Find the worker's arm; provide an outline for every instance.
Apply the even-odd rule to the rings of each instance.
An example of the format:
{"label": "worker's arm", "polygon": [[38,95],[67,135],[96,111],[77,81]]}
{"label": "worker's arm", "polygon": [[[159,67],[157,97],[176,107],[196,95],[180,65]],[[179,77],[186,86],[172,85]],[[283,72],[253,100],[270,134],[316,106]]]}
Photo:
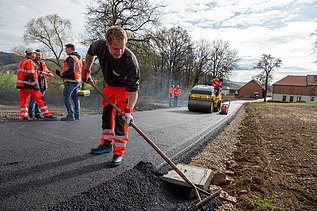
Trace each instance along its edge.
{"label": "worker's arm", "polygon": [[85,82],[92,82],[91,74],[91,70],[92,64],[94,60],[94,56],[91,55],[87,53],[85,58],[84,69],[84,70],[82,74],[82,81]]}
{"label": "worker's arm", "polygon": [[126,107],[129,109],[133,110],[134,107],[138,98],[138,92],[136,91],[134,92],[130,92],[128,96],[128,102]]}
{"label": "worker's arm", "polygon": [[87,70],[91,70],[92,64],[94,60],[94,57],[96,56],[93,56],[87,53],[85,58],[84,69]]}

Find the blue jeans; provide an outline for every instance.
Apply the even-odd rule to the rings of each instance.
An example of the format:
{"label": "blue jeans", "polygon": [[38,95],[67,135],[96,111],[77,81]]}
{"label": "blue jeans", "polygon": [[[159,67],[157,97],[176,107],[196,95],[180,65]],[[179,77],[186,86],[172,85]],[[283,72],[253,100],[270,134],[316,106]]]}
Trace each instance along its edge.
{"label": "blue jeans", "polygon": [[[30,97],[30,99],[28,109],[29,117],[33,118],[36,115],[41,115],[41,112],[38,106],[32,97]],[[46,89],[40,89],[41,92],[43,96],[43,102],[44,100],[44,96],[46,92]]]}
{"label": "blue jeans", "polygon": [[[72,117],[79,117],[80,113],[80,103],[78,97],[78,89],[80,85],[80,83],[76,83],[66,82],[64,84],[64,90],[63,94],[64,98],[64,101],[68,114],[67,116]],[[73,109],[71,100],[73,101],[74,107],[74,111]]]}
{"label": "blue jeans", "polygon": [[179,97],[178,96],[174,96],[174,107],[177,107],[178,105],[178,99]]}
{"label": "blue jeans", "polygon": [[169,107],[172,107],[173,99],[175,98],[169,98]]}

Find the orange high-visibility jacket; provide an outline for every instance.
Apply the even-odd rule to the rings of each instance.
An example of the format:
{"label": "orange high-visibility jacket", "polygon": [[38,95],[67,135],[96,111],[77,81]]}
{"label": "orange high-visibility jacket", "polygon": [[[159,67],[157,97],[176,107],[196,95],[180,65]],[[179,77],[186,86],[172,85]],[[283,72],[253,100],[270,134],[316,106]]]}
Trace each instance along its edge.
{"label": "orange high-visibility jacket", "polygon": [[[41,74],[42,76],[43,74],[44,80],[44,84],[41,85],[46,89],[48,88],[48,76],[50,76],[51,72],[52,71],[48,70],[46,63],[43,61],[37,63],[41,65],[41,66],[39,70],[39,78]],[[42,69],[42,73],[41,71]]]}
{"label": "orange high-visibility jacket", "polygon": [[222,83],[219,78],[214,78],[212,81],[212,85],[216,88],[219,86],[222,86]]}
{"label": "orange high-visibility jacket", "polygon": [[169,92],[169,97],[172,98],[174,97],[174,87],[170,87]]}
{"label": "orange high-visibility jacket", "polygon": [[36,66],[32,59],[28,57],[26,57],[22,59],[22,60],[19,64],[19,66],[17,74],[17,79],[16,86],[18,89],[25,88],[35,89],[39,89],[38,84],[38,74]]}
{"label": "orange high-visibility jacket", "polygon": [[175,96],[179,97],[181,94],[181,89],[176,87],[174,90],[174,96]]}
{"label": "orange high-visibility jacket", "polygon": [[[67,55],[72,58],[73,58],[74,62],[74,68],[73,66],[74,71],[73,72],[70,76],[71,77],[64,78],[63,77],[64,81],[73,82],[79,82],[81,81],[81,77],[82,61],[77,56],[73,55]],[[61,73],[65,73],[67,72],[69,68],[66,60],[69,58],[67,57],[64,61],[64,67],[61,72]]]}

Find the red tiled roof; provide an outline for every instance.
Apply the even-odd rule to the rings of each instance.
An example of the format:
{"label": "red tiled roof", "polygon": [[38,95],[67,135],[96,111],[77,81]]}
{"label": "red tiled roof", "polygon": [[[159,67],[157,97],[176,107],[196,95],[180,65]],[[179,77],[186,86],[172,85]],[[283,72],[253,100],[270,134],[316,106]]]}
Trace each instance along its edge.
{"label": "red tiled roof", "polygon": [[280,80],[273,84],[273,85],[277,85],[292,86],[307,86],[307,77],[305,76],[291,76],[289,75],[284,78]]}
{"label": "red tiled roof", "polygon": [[307,75],[307,85],[317,85],[317,75]]}

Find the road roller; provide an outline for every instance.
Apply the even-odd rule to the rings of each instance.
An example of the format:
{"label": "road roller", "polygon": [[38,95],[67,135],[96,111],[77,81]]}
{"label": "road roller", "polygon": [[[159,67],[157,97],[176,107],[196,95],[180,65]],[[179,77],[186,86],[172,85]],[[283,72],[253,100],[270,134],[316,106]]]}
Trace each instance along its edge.
{"label": "road roller", "polygon": [[188,110],[191,111],[203,112],[207,113],[218,112],[220,109],[222,101],[222,94],[221,90],[215,90],[213,86],[207,85],[195,85],[191,90],[189,94],[188,103]]}

